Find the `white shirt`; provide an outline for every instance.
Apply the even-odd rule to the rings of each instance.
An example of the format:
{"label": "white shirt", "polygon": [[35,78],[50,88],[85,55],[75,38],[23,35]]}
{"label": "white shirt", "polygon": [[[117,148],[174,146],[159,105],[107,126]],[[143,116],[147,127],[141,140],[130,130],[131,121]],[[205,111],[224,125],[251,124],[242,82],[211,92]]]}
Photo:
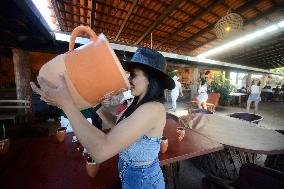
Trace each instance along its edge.
{"label": "white shirt", "polygon": [[174,79],[175,84],[175,88],[171,90],[171,95],[177,95],[178,96],[179,95],[179,91],[181,87],[182,87],[180,82]]}
{"label": "white shirt", "polygon": [[207,85],[205,84],[201,86],[199,86],[198,92],[201,93],[207,93]]}
{"label": "white shirt", "polygon": [[251,94],[259,94],[260,92],[260,87],[256,85],[252,85],[251,88]]}

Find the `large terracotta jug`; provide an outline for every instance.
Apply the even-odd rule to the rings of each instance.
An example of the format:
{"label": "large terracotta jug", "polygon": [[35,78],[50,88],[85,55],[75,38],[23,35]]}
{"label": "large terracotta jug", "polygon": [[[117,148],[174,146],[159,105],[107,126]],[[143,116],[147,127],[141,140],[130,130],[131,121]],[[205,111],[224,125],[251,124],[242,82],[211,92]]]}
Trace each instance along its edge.
{"label": "large terracotta jug", "polygon": [[[53,84],[58,86],[60,82],[59,78],[59,74],[64,74],[66,79],[69,90],[76,105],[79,109],[83,109],[91,107],[103,100],[106,95],[115,95],[126,90],[130,87],[128,80],[122,67],[117,57],[107,41],[106,37],[101,33],[98,37],[96,34],[91,28],[84,26],[78,26],[72,32],[69,45],[69,51],[56,57],[45,64],[40,70],[39,75],[43,77]],[[78,35],[84,33],[89,34],[90,42],[78,48],[74,49],[75,40]]]}

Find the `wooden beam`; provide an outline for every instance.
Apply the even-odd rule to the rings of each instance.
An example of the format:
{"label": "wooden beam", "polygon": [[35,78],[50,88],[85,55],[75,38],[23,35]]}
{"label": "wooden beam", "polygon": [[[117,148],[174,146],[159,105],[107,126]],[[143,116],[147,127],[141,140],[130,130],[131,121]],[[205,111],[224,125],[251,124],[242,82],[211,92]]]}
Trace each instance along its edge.
{"label": "wooden beam", "polygon": [[[55,0],[59,2],[67,5],[76,7],[91,11],[91,9],[87,7],[79,5],[80,4],[76,4],[68,1],[68,2],[64,0]],[[99,0],[96,0],[96,3],[101,4],[99,5],[105,6],[110,8],[119,10],[120,11],[128,13],[127,12],[127,11],[123,9],[120,9],[114,6],[115,5],[108,4],[103,1]]]}
{"label": "wooden beam", "polygon": [[182,0],[177,0],[169,7],[168,8],[168,9],[164,11],[164,13],[160,15],[160,16],[148,29],[134,44],[135,45],[137,45],[149,35],[154,29],[156,27],[161,24],[168,15],[170,15],[170,14],[175,8]]}
{"label": "wooden beam", "polygon": [[[65,23],[61,26],[68,27],[76,27],[80,25],[89,26],[89,25],[88,23],[84,23],[75,21],[71,21],[67,19],[62,19],[65,21],[67,21],[71,22],[71,25],[67,25],[67,23]],[[96,26],[95,30],[93,30],[97,32],[98,29],[110,31],[114,33],[117,33],[117,30],[114,30],[110,28],[104,27]],[[137,35],[136,37],[138,37]]]}
{"label": "wooden beam", "polygon": [[[59,12],[66,13],[77,16],[88,18],[91,18],[88,16],[82,15],[74,13],[70,11],[63,10],[59,10],[61,11]],[[124,19],[117,17],[112,17],[109,15],[100,11],[96,10],[97,15],[98,14],[102,14],[102,15],[110,17],[116,19],[120,20],[124,20]],[[121,25],[115,23],[103,21],[104,20],[96,19],[95,17],[95,21],[100,22],[101,22],[112,25],[119,26]],[[146,27],[145,28],[148,26],[141,24],[143,23],[137,23],[130,20],[128,20],[128,22],[138,25],[142,27]],[[165,33],[169,33],[170,32],[159,30],[158,28],[158,31],[165,32]],[[136,30],[129,27],[127,28],[130,30],[135,30],[136,32]],[[67,20],[71,22],[73,22],[77,23],[76,22],[71,20]],[[60,19],[65,20],[67,19],[63,19],[62,18]],[[84,24],[86,23],[81,23]]]}
{"label": "wooden beam", "polygon": [[[76,7],[84,9],[88,11],[92,11],[91,10],[90,8],[75,4],[71,2],[67,2],[63,0],[56,0],[59,2],[67,5]],[[120,20],[124,20],[124,19],[119,17],[110,15],[103,12],[104,11],[97,10],[95,11],[96,15],[101,15],[116,19]],[[74,12],[63,10],[59,10],[60,12],[67,13],[73,15],[79,16],[82,17],[89,18],[91,17],[83,15],[72,13]],[[100,1],[96,0],[96,2],[99,6],[100,5],[112,8],[113,10],[115,7],[113,5],[109,5]],[[150,21],[154,21],[154,19],[151,19],[145,16],[136,14],[137,13],[132,13],[132,15],[145,19]],[[138,23],[131,20],[128,20],[128,22],[147,28],[148,28],[148,26],[143,24],[144,23]],[[122,9],[116,8],[118,10],[123,12],[128,13],[128,11]],[[171,28],[176,29],[175,27],[165,24],[166,26]],[[171,33],[167,31],[163,31],[159,29],[156,30],[167,33]],[[139,4],[136,5],[140,6]],[[100,20],[95,20],[98,21]]]}
{"label": "wooden beam", "polygon": [[[192,25],[193,22],[201,18],[204,14],[208,13],[208,11],[210,11],[214,6],[222,1],[223,0],[218,0],[220,1],[211,1],[211,3],[207,8],[202,10],[201,8],[201,10],[196,16],[190,17],[185,21],[183,25],[172,34],[171,34],[162,41],[157,45],[154,47],[156,48],[160,47],[162,45],[166,42],[170,40],[171,38],[175,36],[189,26]],[[202,31],[201,29],[200,31]]]}
{"label": "wooden beam", "polygon": [[132,4],[127,14],[127,15],[124,20],[115,38],[115,41],[118,40],[119,37],[125,26],[125,25],[127,22],[130,16],[131,15],[134,8],[138,2],[138,0],[133,0],[132,3]]}
{"label": "wooden beam", "polygon": [[95,17],[96,17],[95,13],[96,9],[96,0],[92,0],[91,3],[91,8],[90,23],[90,28],[93,29],[95,24],[94,21],[95,23]]}
{"label": "wooden beam", "polygon": [[[196,6],[202,10],[202,11],[207,9],[208,8],[204,8],[202,7],[198,4],[191,0],[188,2]],[[209,14],[211,14],[217,17],[218,17],[220,16],[215,13],[209,10],[207,10]],[[220,1],[220,2],[224,7],[225,5],[225,8],[229,9],[229,7],[228,6],[223,3],[225,2]],[[206,20],[203,20],[201,17],[202,21],[204,21]]]}
{"label": "wooden beam", "polygon": [[[159,13],[161,12],[152,9],[148,7],[141,4],[138,4],[137,6],[153,12],[161,14]],[[174,9],[177,10],[177,11],[182,13],[186,15],[189,15],[190,13],[184,11],[184,10],[178,8]],[[178,22],[182,22],[183,23],[184,21],[169,15],[168,18],[172,19]],[[191,3],[199,8],[200,7],[200,9],[204,9],[192,1],[189,2]],[[207,21],[202,19],[202,21],[208,24],[211,24]],[[216,14],[211,12],[210,13],[216,16]],[[169,26],[168,24],[167,26]]]}
{"label": "wooden beam", "polygon": [[[272,8],[268,9],[269,10],[257,16],[250,20],[247,20],[244,24],[244,25],[249,24],[252,22],[254,22],[264,17],[266,17],[276,11],[280,10],[282,8],[278,7],[270,7]],[[195,48],[189,49],[192,51],[199,48],[200,47],[202,47],[204,45],[210,43],[208,42],[204,43],[203,43],[194,47]],[[215,40],[217,39],[216,36],[210,40],[210,42]],[[203,33],[203,32],[197,36],[197,37],[201,35],[202,35],[208,31],[206,30],[207,31]],[[185,40],[188,42],[189,42],[189,40]],[[209,28],[212,29],[214,28]],[[193,40],[192,38],[191,40]]]}
{"label": "wooden beam", "polygon": [[[37,8],[33,2],[29,0],[22,0],[20,1],[14,0],[10,2],[8,2],[8,6],[7,8],[5,5],[5,1],[2,1],[3,10],[6,7],[5,11],[10,12],[11,10],[13,15],[11,19],[11,17],[9,13],[7,18],[4,18],[5,20],[10,19],[12,20],[14,17],[19,23],[17,24],[21,24],[21,20],[22,19],[17,19],[18,15],[21,14],[20,16],[26,15],[23,17],[25,17],[22,21],[27,20],[30,25],[35,26],[37,27],[32,29],[35,31],[39,31],[41,33],[37,33],[38,35],[42,34],[45,38],[49,40],[53,40],[54,39],[50,28]],[[11,9],[9,5],[13,5],[15,9]],[[1,27],[1,31],[5,30]],[[27,26],[23,26],[21,27],[25,27]]]}
{"label": "wooden beam", "polygon": [[[214,30],[214,26],[212,23],[212,25],[207,28],[208,29],[201,30],[194,35],[190,37],[186,40],[180,44],[176,47],[170,50],[173,51],[174,51],[180,47],[187,44],[196,38],[197,38],[206,33],[212,30],[213,28]],[[238,12],[240,14],[243,12],[260,3],[259,1],[250,1],[250,2],[245,4],[238,8],[239,9],[234,10],[234,12]],[[198,48],[197,46],[195,49]],[[204,45],[199,45],[202,46]]]}
{"label": "wooden beam", "polygon": [[51,2],[55,12],[56,17],[58,21],[59,25],[61,31],[64,31],[62,18],[61,18],[58,6],[56,0],[52,0]]}

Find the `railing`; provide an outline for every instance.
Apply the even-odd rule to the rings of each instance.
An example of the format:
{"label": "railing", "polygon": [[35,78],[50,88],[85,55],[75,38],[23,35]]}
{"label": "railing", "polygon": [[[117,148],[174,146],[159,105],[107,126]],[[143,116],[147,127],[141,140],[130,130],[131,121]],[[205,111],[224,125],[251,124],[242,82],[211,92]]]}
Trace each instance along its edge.
{"label": "railing", "polygon": [[[24,109],[25,119],[25,121],[27,121],[27,117],[26,116],[28,112],[28,110],[31,106],[31,102],[28,100],[0,100],[0,109]],[[13,120],[14,124],[16,123],[16,119],[18,114],[16,113],[10,113],[6,114],[4,113],[2,114],[1,112],[0,119],[1,120]]]}

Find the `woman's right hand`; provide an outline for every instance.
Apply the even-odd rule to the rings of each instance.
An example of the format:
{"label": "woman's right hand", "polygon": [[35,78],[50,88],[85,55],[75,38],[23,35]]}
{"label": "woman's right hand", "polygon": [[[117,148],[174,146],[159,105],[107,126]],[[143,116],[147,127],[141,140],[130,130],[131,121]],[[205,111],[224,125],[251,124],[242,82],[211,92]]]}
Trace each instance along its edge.
{"label": "woman's right hand", "polygon": [[71,103],[69,102],[73,102],[71,96],[71,95],[67,86],[64,75],[60,75],[60,82],[59,86],[55,86],[42,77],[38,77],[37,79],[40,86],[40,88],[38,88],[34,82],[32,82],[30,83],[32,90],[41,96],[41,100],[45,101],[46,102],[51,105],[56,106],[62,109],[65,105]]}

